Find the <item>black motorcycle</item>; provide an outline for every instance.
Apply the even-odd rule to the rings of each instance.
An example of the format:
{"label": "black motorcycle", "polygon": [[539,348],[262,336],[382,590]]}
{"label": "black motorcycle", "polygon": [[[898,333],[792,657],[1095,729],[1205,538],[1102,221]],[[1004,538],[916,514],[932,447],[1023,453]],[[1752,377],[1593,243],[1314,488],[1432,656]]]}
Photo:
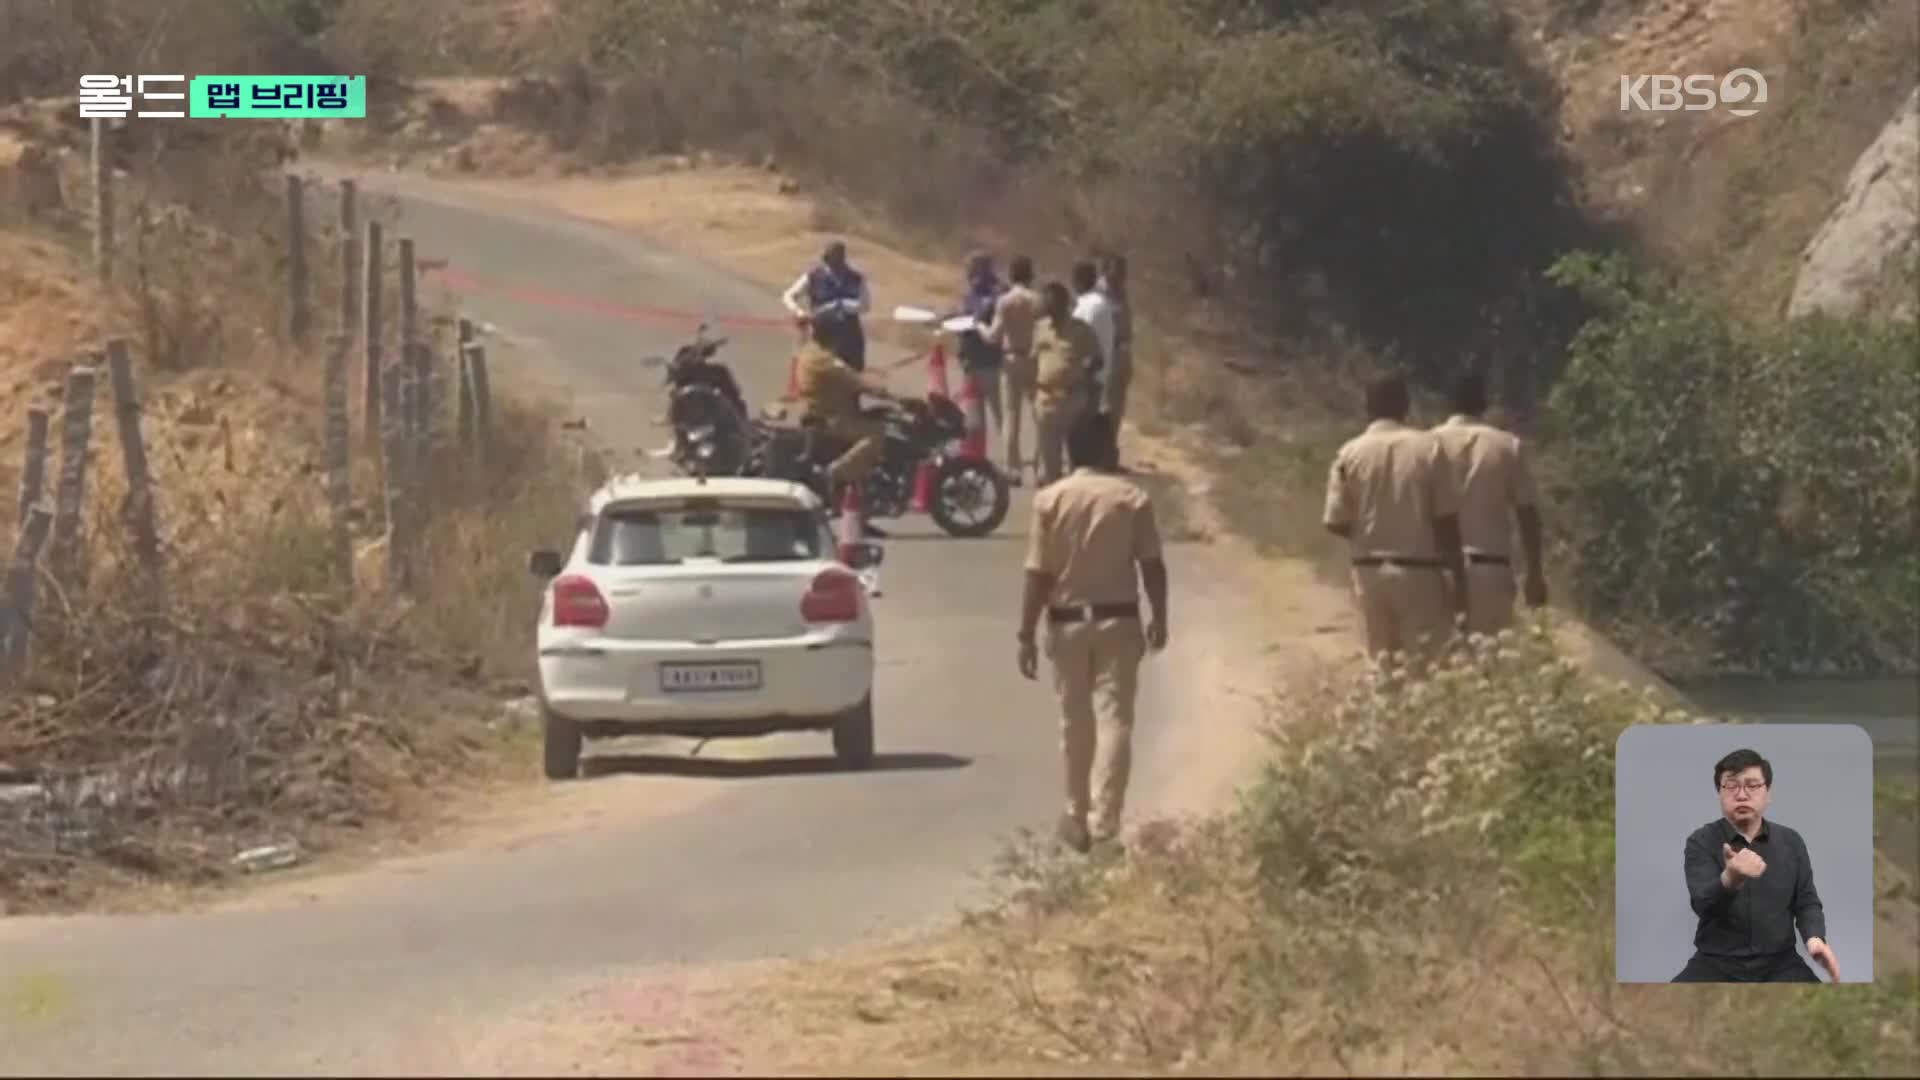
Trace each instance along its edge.
{"label": "black motorcycle", "polygon": [[[926,513],[949,535],[970,538],[986,536],[999,527],[1010,511],[1011,491],[1007,476],[990,460],[953,454],[950,447],[966,435],[965,414],[950,398],[932,393],[923,399],[905,398],[866,406],[862,413],[885,426],[882,456],[861,485],[863,516],[872,519],[898,518],[914,512],[915,487],[923,464],[932,468]],[[761,474],[805,483],[837,513],[845,492],[828,488],[824,466],[847,448],[843,441],[828,435],[818,424],[803,420],[796,428],[770,429],[759,463]]]}
{"label": "black motorcycle", "polygon": [[706,476],[746,475],[753,466],[763,432],[751,414],[729,367],[712,359],[727,342],[726,338],[707,338],[704,324],[691,342],[680,347],[671,359],[664,362],[668,401],[666,420],[675,435],[664,455],[685,474]]}

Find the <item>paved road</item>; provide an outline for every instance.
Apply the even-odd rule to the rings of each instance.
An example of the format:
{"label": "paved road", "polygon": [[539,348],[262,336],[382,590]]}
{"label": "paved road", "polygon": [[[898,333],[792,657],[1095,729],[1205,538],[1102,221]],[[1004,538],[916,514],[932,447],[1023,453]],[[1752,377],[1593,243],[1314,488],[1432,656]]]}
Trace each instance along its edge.
{"label": "paved road", "polygon": [[[622,815],[513,850],[482,848],[451,854],[415,874],[377,876],[309,902],[162,916],[0,920],[0,1073],[371,1073],[422,1060],[421,1040],[451,1017],[482,1018],[622,968],[659,963],[744,959],[847,944],[950,915],[1005,836],[1020,826],[1047,827],[1057,807],[1057,744],[1047,688],[1013,673],[1012,633],[1027,502],[996,537],[972,542],[931,537],[931,525],[907,525],[888,546],[877,696],[880,769],[861,775],[820,768],[825,736],[786,736],[706,748],[736,760],[705,779],[620,772],[581,783],[628,785],[634,801],[674,784],[711,788],[671,813]],[[615,304],[769,315],[776,301],[764,291],[607,229],[398,177],[376,177],[367,186],[406,193],[403,227],[421,253],[482,278]],[[672,347],[688,325],[513,293],[476,292],[466,308],[511,336],[493,355],[512,375],[573,393],[578,413],[626,446],[655,443],[656,374],[635,369],[635,356]],[[1201,628],[1233,623],[1249,606],[1210,547],[1178,546],[1171,555],[1178,598],[1175,648],[1145,673],[1137,785],[1143,805],[1171,787],[1174,753],[1205,721],[1175,698],[1175,673],[1219,656]],[[752,397],[766,401],[783,386],[790,330],[735,328],[730,356]]]}

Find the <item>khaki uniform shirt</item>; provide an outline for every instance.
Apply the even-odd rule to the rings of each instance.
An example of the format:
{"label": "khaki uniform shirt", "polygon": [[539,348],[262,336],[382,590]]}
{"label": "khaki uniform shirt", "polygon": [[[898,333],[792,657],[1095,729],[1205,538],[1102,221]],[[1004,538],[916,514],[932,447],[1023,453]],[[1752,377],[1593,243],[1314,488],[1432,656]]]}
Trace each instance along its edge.
{"label": "khaki uniform shirt", "polygon": [[803,415],[809,414],[827,423],[841,423],[861,418],[860,396],[869,390],[869,383],[863,375],[846,366],[835,354],[815,342],[807,342],[798,354],[796,399]]}
{"label": "khaki uniform shirt", "polygon": [[1527,447],[1517,436],[1474,418],[1456,415],[1431,430],[1446,456],[1460,501],[1459,519],[1463,547],[1470,552],[1512,557],[1511,509],[1515,507],[1538,505],[1538,495]]}
{"label": "khaki uniform shirt", "polygon": [[1323,520],[1326,525],[1347,525],[1352,529],[1350,543],[1353,555],[1388,555],[1411,559],[1437,559],[1438,551],[1433,529],[1434,519],[1459,513],[1459,496],[1438,440],[1427,432],[1392,421],[1377,420],[1341,447],[1330,469]]}
{"label": "khaki uniform shirt", "polygon": [[1024,357],[1032,353],[1036,324],[1042,313],[1042,300],[1039,294],[1029,287],[1017,283],[1010,285],[997,301],[992,320],[986,335],[990,341],[1003,346],[1009,354]]}
{"label": "khaki uniform shirt", "polygon": [[1048,603],[1061,606],[1138,603],[1137,563],[1162,558],[1162,543],[1150,497],[1143,488],[1122,476],[1080,468],[1035,494],[1025,569],[1055,575],[1055,587]]}
{"label": "khaki uniform shirt", "polygon": [[1036,323],[1033,344],[1036,367],[1036,387],[1040,392],[1059,397],[1067,397],[1085,388],[1090,378],[1088,367],[1101,350],[1093,328],[1077,318],[1069,317],[1057,322],[1049,317],[1043,317]]}

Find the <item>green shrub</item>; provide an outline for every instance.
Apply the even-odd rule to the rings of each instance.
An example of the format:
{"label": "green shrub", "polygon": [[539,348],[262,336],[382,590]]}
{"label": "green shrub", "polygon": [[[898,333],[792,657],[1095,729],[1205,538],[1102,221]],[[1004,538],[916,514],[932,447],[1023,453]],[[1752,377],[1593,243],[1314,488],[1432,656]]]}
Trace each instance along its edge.
{"label": "green shrub", "polygon": [[1614,744],[1630,724],[1685,722],[1687,715],[1663,708],[1654,697],[1597,686],[1573,661],[1558,657],[1544,623],[1477,643],[1424,681],[1393,673],[1380,684],[1360,680],[1331,700],[1315,699],[1273,729],[1277,752],[1249,797],[1247,824],[1266,896],[1276,911],[1332,907],[1369,916],[1423,918],[1438,889],[1497,894],[1502,877],[1516,872],[1545,899],[1562,899],[1567,882],[1577,883],[1583,902],[1595,899],[1594,882],[1611,878],[1611,822],[1592,820],[1596,793],[1611,791]]}
{"label": "green shrub", "polygon": [[1556,265],[1553,279],[1581,292],[1598,311],[1572,344],[1566,371],[1550,397],[1554,492],[1579,604],[1623,640],[1644,626],[1669,628],[1700,641],[1698,665],[1775,671],[1866,671],[1912,667],[1920,608],[1920,527],[1916,518],[1916,454],[1920,452],[1920,336],[1914,324],[1816,318],[1760,327],[1735,322],[1714,306],[1640,279],[1621,262],[1579,254]]}

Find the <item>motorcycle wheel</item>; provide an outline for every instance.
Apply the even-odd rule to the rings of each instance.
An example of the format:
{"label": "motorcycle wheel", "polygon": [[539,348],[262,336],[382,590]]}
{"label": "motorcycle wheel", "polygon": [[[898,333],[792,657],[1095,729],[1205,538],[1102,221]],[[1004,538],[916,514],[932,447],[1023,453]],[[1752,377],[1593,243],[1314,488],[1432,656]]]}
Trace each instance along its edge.
{"label": "motorcycle wheel", "polygon": [[1004,521],[1010,509],[1011,491],[1006,475],[989,461],[973,458],[948,458],[936,470],[929,514],[942,530],[955,537],[976,538],[990,534]]}

